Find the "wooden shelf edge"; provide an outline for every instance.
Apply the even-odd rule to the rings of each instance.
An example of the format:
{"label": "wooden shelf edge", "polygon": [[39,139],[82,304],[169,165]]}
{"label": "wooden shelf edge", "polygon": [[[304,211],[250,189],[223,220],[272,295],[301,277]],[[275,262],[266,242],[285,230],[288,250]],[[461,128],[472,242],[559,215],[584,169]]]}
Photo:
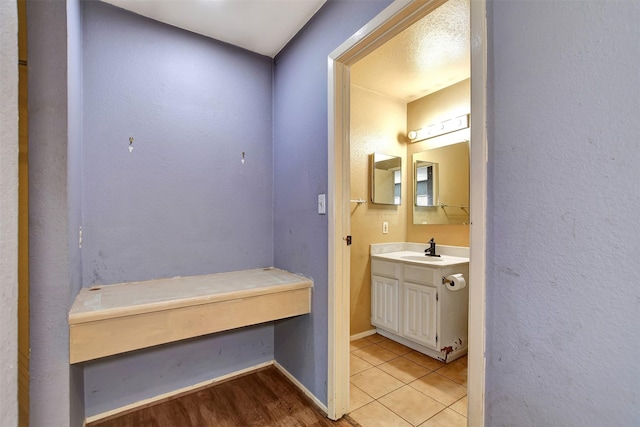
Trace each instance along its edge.
{"label": "wooden shelf edge", "polygon": [[70,363],[74,364],[172,342],[310,313],[311,309],[311,297],[313,284],[309,279],[298,282],[271,284],[267,286],[220,294],[215,294],[145,305],[128,311],[126,307],[95,312],[91,318],[84,316],[80,322],[73,322],[70,314],[69,337]]}

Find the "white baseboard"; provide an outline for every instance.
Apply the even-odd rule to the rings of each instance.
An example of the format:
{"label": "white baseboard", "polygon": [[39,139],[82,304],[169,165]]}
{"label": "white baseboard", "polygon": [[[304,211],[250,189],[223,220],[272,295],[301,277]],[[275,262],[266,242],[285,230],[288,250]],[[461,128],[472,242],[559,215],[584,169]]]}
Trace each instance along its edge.
{"label": "white baseboard", "polygon": [[356,334],[355,334],[350,337],[350,341],[352,341],[376,334],[376,329],[372,329],[367,331],[366,331]]}
{"label": "white baseboard", "polygon": [[327,415],[328,413],[328,407],[324,404],[312,393],[296,378],[290,373],[281,365],[276,361],[274,361],[274,366],[290,380],[297,387],[309,398],[313,401],[316,406]]}
{"label": "white baseboard", "polygon": [[[185,387],[146,399],[95,415],[85,418],[85,425],[89,423],[119,414],[123,412],[138,408],[161,400],[175,396],[197,389],[204,387],[242,375],[274,364],[274,360],[272,360],[243,369],[208,380],[189,386]],[[278,367],[282,371],[284,368]],[[285,373],[286,376],[291,374]]]}

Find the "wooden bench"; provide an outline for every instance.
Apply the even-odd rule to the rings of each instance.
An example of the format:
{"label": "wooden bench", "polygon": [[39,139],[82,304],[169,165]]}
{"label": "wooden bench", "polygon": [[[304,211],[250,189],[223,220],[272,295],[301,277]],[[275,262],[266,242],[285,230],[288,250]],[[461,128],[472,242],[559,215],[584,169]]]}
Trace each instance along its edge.
{"label": "wooden bench", "polygon": [[84,288],[79,292],[69,313],[70,345],[70,364],[76,363],[189,338],[299,315],[310,313],[312,280],[277,268],[258,269],[198,276],[171,278]]}

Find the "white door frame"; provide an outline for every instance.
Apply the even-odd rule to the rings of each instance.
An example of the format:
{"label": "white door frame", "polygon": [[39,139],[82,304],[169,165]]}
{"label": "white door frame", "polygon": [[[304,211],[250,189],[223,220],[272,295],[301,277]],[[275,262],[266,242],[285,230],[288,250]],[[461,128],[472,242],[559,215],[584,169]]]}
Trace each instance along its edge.
{"label": "white door frame", "polygon": [[[349,130],[350,99],[349,80],[350,66],[446,1],[442,0],[397,0],[330,54],[328,58],[328,176],[329,209],[328,216],[328,380],[328,417],[335,420],[349,412],[349,347],[350,295],[349,279],[350,251],[344,240],[350,232],[350,153]],[[468,425],[472,427],[484,426],[485,355],[485,272],[487,175],[486,102],[487,60],[486,31],[486,0],[471,0],[471,186],[470,239],[471,245],[469,312]]]}

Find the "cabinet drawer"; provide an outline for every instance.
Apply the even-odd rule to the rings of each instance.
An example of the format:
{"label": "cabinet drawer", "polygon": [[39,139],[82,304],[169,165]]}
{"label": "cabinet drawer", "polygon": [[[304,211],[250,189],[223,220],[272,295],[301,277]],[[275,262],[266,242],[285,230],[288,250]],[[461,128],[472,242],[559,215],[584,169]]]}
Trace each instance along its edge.
{"label": "cabinet drawer", "polygon": [[399,278],[399,263],[390,262],[373,259],[371,261],[371,273],[374,275],[379,275],[394,278]]}
{"label": "cabinet drawer", "polygon": [[435,286],[437,285],[436,270],[434,269],[423,267],[418,267],[410,265],[404,265],[404,280],[410,282],[428,285]]}

